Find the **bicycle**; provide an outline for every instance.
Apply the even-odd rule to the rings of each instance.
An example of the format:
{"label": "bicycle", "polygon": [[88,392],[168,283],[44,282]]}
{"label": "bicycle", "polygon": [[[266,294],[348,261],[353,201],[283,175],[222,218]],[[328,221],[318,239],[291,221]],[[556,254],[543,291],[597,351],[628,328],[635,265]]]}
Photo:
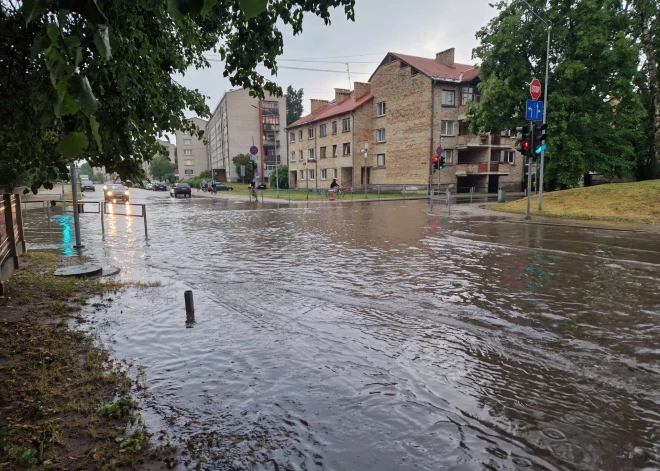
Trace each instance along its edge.
{"label": "bicycle", "polygon": [[345,196],[346,192],[347,191],[340,188],[336,187],[338,188],[330,189],[326,189],[325,192],[325,196],[328,197],[329,197],[330,193],[330,191],[334,191],[335,197],[341,197]]}

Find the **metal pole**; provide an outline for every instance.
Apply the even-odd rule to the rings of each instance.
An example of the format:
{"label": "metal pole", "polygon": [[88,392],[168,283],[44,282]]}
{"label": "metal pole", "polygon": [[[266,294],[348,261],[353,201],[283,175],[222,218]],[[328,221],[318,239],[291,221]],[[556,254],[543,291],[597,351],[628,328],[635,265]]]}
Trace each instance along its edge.
{"label": "metal pole", "polygon": [[146,204],[142,204],[142,211],[144,223],[145,235],[145,239],[148,239],[148,234],[147,219]]}
{"label": "metal pole", "polygon": [[531,219],[530,213],[531,197],[531,180],[532,176],[531,165],[531,158],[529,155],[527,159],[528,163],[528,172],[527,193],[527,197],[526,214],[525,219]]}
{"label": "metal pole", "polygon": [[189,315],[194,315],[194,310],[195,312],[194,306],[193,291],[191,290],[186,290],[184,293],[184,297],[186,312]]}
{"label": "metal pole", "polygon": [[[547,100],[549,76],[549,57],[550,49],[551,31],[551,27],[548,23],[547,28],[548,35],[547,40],[546,65],[545,73],[544,96],[543,124],[547,124],[547,114],[548,102]],[[541,153],[540,173],[539,180],[539,190],[538,207],[539,211],[542,211],[543,184],[544,168],[544,164],[545,148]]]}
{"label": "metal pole", "polygon": [[100,202],[99,205],[101,219],[102,233],[103,237],[105,235],[104,220],[105,202]]}
{"label": "metal pole", "polygon": [[434,196],[434,189],[431,188],[430,195],[430,210],[431,214],[433,212]]}
{"label": "metal pole", "polygon": [[451,194],[449,189],[448,187],[446,191],[446,195],[448,210],[448,215],[451,215]]}
{"label": "metal pole", "polygon": [[79,213],[78,206],[77,183],[77,170],[74,163],[71,167],[71,181],[73,200],[74,225],[75,231],[76,243],[73,248],[83,248],[84,246],[81,242],[80,230]]}

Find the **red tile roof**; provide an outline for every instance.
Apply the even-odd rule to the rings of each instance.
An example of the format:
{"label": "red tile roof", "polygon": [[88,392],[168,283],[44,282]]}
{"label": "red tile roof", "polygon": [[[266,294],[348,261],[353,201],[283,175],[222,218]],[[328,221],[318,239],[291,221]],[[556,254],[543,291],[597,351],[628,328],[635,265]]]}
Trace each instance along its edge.
{"label": "red tile roof", "polygon": [[426,75],[432,78],[460,82],[470,81],[479,75],[479,68],[472,65],[454,63],[453,65],[449,65],[431,58],[427,58],[396,53],[388,53],[388,54],[402,61]]}
{"label": "red tile roof", "polygon": [[287,126],[287,128],[291,128],[330,118],[339,115],[354,111],[374,98],[371,93],[367,93],[357,100],[351,97],[350,97],[340,102],[332,101],[315,112],[302,117],[293,123]]}

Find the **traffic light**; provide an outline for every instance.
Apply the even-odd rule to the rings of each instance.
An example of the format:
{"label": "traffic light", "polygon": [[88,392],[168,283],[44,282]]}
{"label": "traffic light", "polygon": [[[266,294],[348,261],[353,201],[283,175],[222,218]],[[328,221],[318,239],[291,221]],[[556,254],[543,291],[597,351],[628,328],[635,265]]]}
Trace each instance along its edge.
{"label": "traffic light", "polygon": [[435,170],[439,169],[440,161],[438,157],[439,156],[434,156],[433,159],[433,169]]}
{"label": "traffic light", "polygon": [[441,155],[440,158],[439,165],[439,169],[443,169],[445,165],[445,157]]}
{"label": "traffic light", "polygon": [[547,143],[545,142],[547,138],[547,124],[534,124],[534,137],[533,141],[535,154],[541,154],[547,147]]}
{"label": "traffic light", "polygon": [[531,156],[531,141],[530,143],[531,134],[530,129],[531,125],[524,125],[515,129],[516,133],[516,150],[524,156]]}

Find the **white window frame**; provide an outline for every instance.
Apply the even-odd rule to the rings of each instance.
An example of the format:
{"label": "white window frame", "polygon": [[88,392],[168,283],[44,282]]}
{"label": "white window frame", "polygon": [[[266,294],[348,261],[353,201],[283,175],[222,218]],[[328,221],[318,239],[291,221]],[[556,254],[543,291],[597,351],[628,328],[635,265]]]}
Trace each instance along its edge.
{"label": "white window frame", "polygon": [[386,142],[385,137],[385,128],[381,128],[376,130],[377,132],[377,141],[378,143],[382,143]]}
{"label": "white window frame", "polygon": [[326,124],[320,125],[319,131],[320,129],[320,134],[319,132],[320,137],[326,137],[327,133],[327,125]]}
{"label": "white window frame", "polygon": [[505,161],[511,165],[515,165],[515,151],[513,150],[507,150],[509,151],[505,151],[506,156],[506,160]]}
{"label": "white window frame", "polygon": [[447,120],[443,120],[441,123],[441,135],[444,136],[454,136],[455,128],[455,122],[453,121]]}
{"label": "white window frame", "polygon": [[381,117],[386,116],[386,102],[385,101],[377,103],[377,117]]}
{"label": "white window frame", "polygon": [[303,152],[301,149],[299,152],[299,161],[302,162],[303,162],[304,159]]}
{"label": "white window frame", "polygon": [[338,125],[337,121],[333,121],[332,124],[332,134],[335,135],[338,133]]}
{"label": "white window frame", "polygon": [[291,143],[295,143],[295,132],[291,132],[290,135],[290,141]]}
{"label": "white window frame", "polygon": [[327,158],[327,147],[325,146],[321,146],[320,149],[319,158],[322,159]]}
{"label": "white window frame", "polygon": [[[380,168],[385,168],[386,162],[386,155],[384,154],[377,154],[377,167]],[[381,161],[381,157],[382,159],[382,164]]]}
{"label": "white window frame", "polygon": [[315,149],[311,148],[313,149],[308,149],[308,160],[310,161],[314,161],[315,159]]}
{"label": "white window frame", "polygon": [[445,106],[455,106],[455,91],[453,90],[442,90],[442,105]]}
{"label": "white window frame", "polygon": [[333,146],[333,153],[332,157],[335,158],[338,156],[338,146],[339,145],[335,144]]}
{"label": "white window frame", "polygon": [[184,159],[184,165],[187,166],[194,166],[194,159]]}
{"label": "white window frame", "polygon": [[309,169],[308,171],[309,179],[310,181],[315,180],[315,170],[313,169]]}
{"label": "white window frame", "polygon": [[184,156],[192,156],[193,154],[193,149],[184,149]]}
{"label": "white window frame", "polygon": [[294,150],[292,153],[291,151],[291,156],[290,160],[291,162],[295,162],[296,160],[296,154]]}
{"label": "white window frame", "polygon": [[183,145],[192,145],[192,139],[188,138],[184,138],[183,141]]}
{"label": "white window frame", "polygon": [[[351,144],[349,143],[343,143],[342,147],[342,151],[344,156],[351,155]],[[346,152],[346,150],[348,147],[348,152]]]}
{"label": "white window frame", "polygon": [[300,177],[299,179],[304,181],[305,179],[305,172],[304,170],[300,170],[299,173],[299,177]]}
{"label": "white window frame", "polygon": [[442,154],[440,155],[445,157],[445,164],[453,164],[453,153],[454,155],[453,149],[444,149]]}
{"label": "white window frame", "polygon": [[188,176],[194,176],[194,169],[185,169],[184,172],[185,175]]}
{"label": "white window frame", "polygon": [[311,127],[309,128],[308,129],[308,139],[313,139],[314,137],[314,129],[315,128]]}
{"label": "white window frame", "polygon": [[327,180],[327,169],[321,169],[320,179],[323,180]]}
{"label": "white window frame", "polygon": [[351,119],[349,118],[346,118],[342,119],[342,128],[343,132],[350,132],[351,130]]}
{"label": "white window frame", "polygon": [[303,133],[302,129],[300,130],[299,131],[299,141],[302,141],[303,139]]}
{"label": "white window frame", "polygon": [[338,177],[338,169],[334,168],[333,171],[333,179],[337,179]]}

